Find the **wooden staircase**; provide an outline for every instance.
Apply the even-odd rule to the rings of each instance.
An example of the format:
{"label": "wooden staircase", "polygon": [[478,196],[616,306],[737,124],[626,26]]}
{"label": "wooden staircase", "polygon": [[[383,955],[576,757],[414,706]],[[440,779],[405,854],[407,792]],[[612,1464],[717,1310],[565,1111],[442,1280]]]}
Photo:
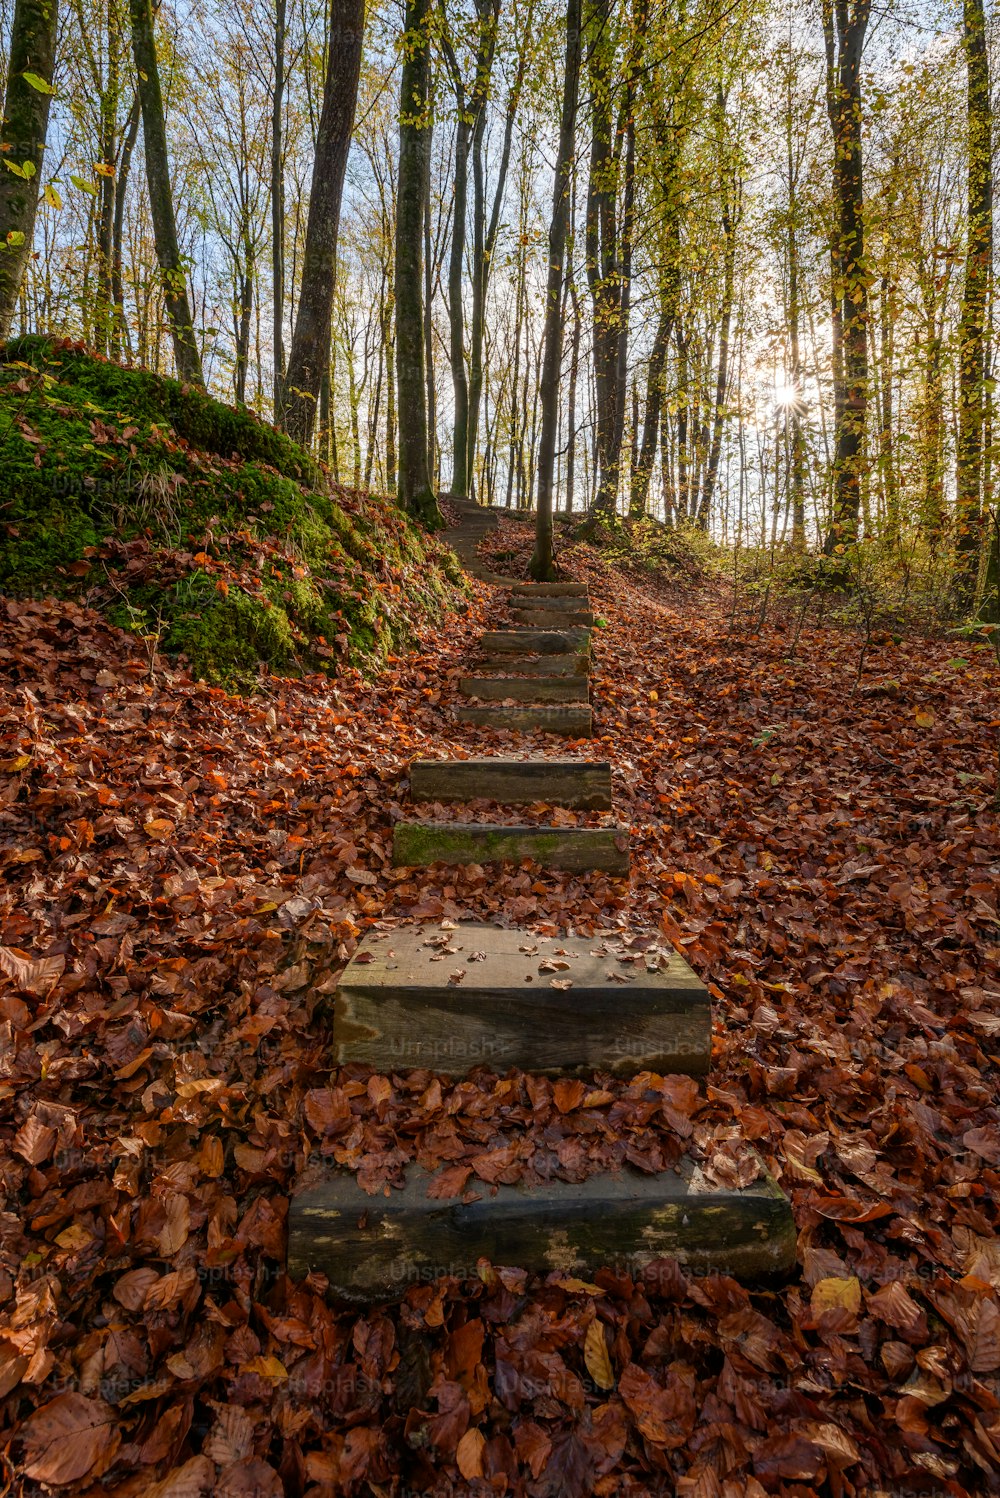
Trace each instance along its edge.
{"label": "wooden staircase", "polygon": [[[342,975],[336,999],[332,1041],[337,1064],[361,1063],[384,1073],[421,1068],[459,1080],[477,1066],[555,1075],[707,1074],[711,1052],[710,999],[703,984],[678,954],[644,941],[638,949],[606,939],[554,938],[464,922],[456,926],[409,926],[368,936]],[[797,1240],[789,1202],[763,1167],[749,1186],[720,1185],[686,1157],[677,1170],[649,1176],[634,1170],[534,1185],[475,1186],[462,1197],[443,1201],[428,1196],[429,1175],[415,1164],[407,1168],[404,1188],[376,1198],[364,1194],[351,1171],[319,1164],[305,1171],[293,1196],[289,1228],[289,1271],[296,1276],[321,1268],[338,1298],[360,1304],[399,1297],[408,1286],[442,1274],[475,1275],[478,1261],[586,1275],[609,1263],[629,1271],[660,1257],[675,1257],[693,1269],[751,1278],[791,1269]],[[512,734],[533,733],[585,741],[592,732],[589,680],[592,613],[582,584],[511,584],[512,626],[483,635],[480,673],[462,679],[460,691],[473,702],[456,710],[458,720]],[[529,860],[542,867],[629,877],[628,829],[623,826],[556,826],[444,821],[431,818],[396,823],[393,862],[404,867]],[[548,760],[535,752],[504,757],[414,761],[410,770],[411,797],[418,805],[453,804],[483,798],[513,807],[534,804],[607,812],[613,804],[610,765],[578,754]],[[467,534],[474,567],[475,546],[494,521],[486,511]]]}

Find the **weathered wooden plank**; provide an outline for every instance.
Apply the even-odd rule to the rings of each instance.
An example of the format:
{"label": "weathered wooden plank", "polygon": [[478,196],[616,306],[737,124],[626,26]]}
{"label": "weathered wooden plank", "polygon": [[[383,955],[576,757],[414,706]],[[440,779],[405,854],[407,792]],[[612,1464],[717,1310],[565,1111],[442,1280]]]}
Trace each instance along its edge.
{"label": "weathered wooden plank", "polygon": [[410,796],[416,802],[465,802],[480,798],[511,805],[544,803],[576,809],[607,810],[613,805],[610,763],[579,760],[531,759],[519,760],[488,758],[465,760],[415,760],[410,766]]}
{"label": "weathered wooden plank", "polygon": [[563,655],[551,655],[539,657],[521,656],[514,654],[497,655],[493,654],[485,655],[477,664],[477,671],[500,671],[507,675],[514,674],[527,677],[547,677],[561,675],[588,676],[590,667],[590,656],[586,653]]}
{"label": "weathered wooden plank", "polygon": [[580,653],[589,650],[590,631],[585,629],[545,630],[514,629],[486,631],[481,638],[481,647],[486,653],[559,655]]}
{"label": "weathered wooden plank", "polygon": [[575,610],[571,612],[560,612],[539,608],[523,608],[512,607],[511,612],[512,621],[517,628],[535,628],[545,630],[578,627],[590,628],[594,625],[595,617],[593,613],[583,610]]}
{"label": "weathered wooden plank", "polygon": [[566,583],[514,583],[510,591],[515,595],[551,598],[589,598],[589,588],[587,584],[564,582]]}
{"label": "weathered wooden plank", "polygon": [[553,1181],[537,1186],[500,1186],[495,1191],[471,1178],[475,1199],[439,1201],[427,1197],[430,1175],[414,1166],[408,1170],[403,1189],[373,1197],[361,1191],[352,1172],[318,1165],[305,1172],[291,1199],[287,1269],[294,1280],[319,1269],[328,1276],[334,1297],[361,1305],[399,1299],[409,1286],[447,1275],[475,1279],[478,1259],[542,1274],[557,1271],[589,1279],[603,1266],[634,1273],[658,1258],[675,1258],[695,1273],[722,1272],[744,1281],[791,1272],[796,1260],[796,1232],[789,1202],[768,1173],[743,1190],[717,1186],[687,1160],[678,1171],[652,1176],[633,1171],[592,1176],[580,1183]]}
{"label": "weathered wooden plank", "polygon": [[485,701],[502,701],[508,699],[524,702],[545,703],[586,702],[589,697],[589,687],[585,676],[559,676],[529,679],[518,677],[466,677],[459,680],[459,690],[463,695]]}
{"label": "weathered wooden plank", "polygon": [[435,863],[458,864],[490,864],[531,860],[546,868],[580,872],[600,870],[622,876],[629,872],[628,829],[572,827],[566,828],[468,823],[398,822],[394,828],[393,861],[396,866],[426,867]]}
{"label": "weathered wooden plank", "polygon": [[589,593],[585,590],[582,594],[560,595],[553,596],[544,592],[518,590],[512,588],[510,603],[513,608],[542,609],[563,615],[591,608]]}
{"label": "weathered wooden plank", "polygon": [[711,1021],[708,991],[683,959],[671,949],[653,960],[619,942],[545,937],[471,922],[446,930],[435,926],[409,926],[368,935],[342,976],[335,1009],[334,1044],[338,1065],[356,1061],[386,1071],[425,1066],[446,1076],[461,1077],[478,1065],[556,1073],[608,1071],[631,1077],[644,1070],[704,1075],[710,1063]]}
{"label": "weathered wooden plank", "polygon": [[479,706],[460,706],[455,709],[456,720],[470,725],[492,728],[499,731],[546,732],[573,738],[591,737],[593,732],[592,710],[589,704],[574,705],[513,707],[494,704]]}

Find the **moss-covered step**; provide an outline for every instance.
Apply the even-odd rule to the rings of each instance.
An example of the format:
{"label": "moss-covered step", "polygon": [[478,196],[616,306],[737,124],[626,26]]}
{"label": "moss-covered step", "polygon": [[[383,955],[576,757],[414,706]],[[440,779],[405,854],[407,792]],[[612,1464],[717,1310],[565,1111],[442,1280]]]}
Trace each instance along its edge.
{"label": "moss-covered step", "polygon": [[709,1070],[712,1020],[707,990],[685,961],[672,950],[650,955],[613,940],[546,937],[465,922],[457,927],[410,926],[368,935],[341,977],[336,1002],[333,1038],[336,1064],[362,1063],[383,1072],[419,1067],[457,1078],[483,1064],[503,1073],[512,1067],[544,1073],[587,1073],[606,1070],[629,1078],[643,1071],[702,1075]]}
{"label": "moss-covered step", "polygon": [[460,679],[459,688],[462,695],[484,701],[501,701],[509,699],[522,702],[549,703],[586,702],[589,696],[588,680],[581,676],[558,676],[528,679],[519,677],[466,677]]}
{"label": "moss-covered step", "polygon": [[410,796],[416,802],[458,803],[481,799],[512,805],[542,803],[583,810],[609,810],[613,804],[610,764],[606,761],[486,758],[465,760],[416,760],[410,766]]}
{"label": "moss-covered step", "polygon": [[586,653],[590,648],[590,631],[582,627],[554,630],[508,629],[485,632],[481,638],[481,647],[486,653],[505,654],[559,655]]}
{"label": "moss-covered step", "polygon": [[584,738],[592,736],[593,730],[592,710],[589,703],[576,705],[536,705],[510,706],[499,703],[480,705],[463,705],[454,709],[457,722],[504,731],[552,733],[571,738]]}
{"label": "moss-covered step", "polygon": [[511,620],[516,627],[549,630],[559,630],[576,627],[590,628],[594,625],[595,617],[591,612],[583,610],[575,610],[571,613],[539,608],[522,608],[511,606]]}
{"label": "moss-covered step", "polygon": [[556,1272],[590,1280],[601,1267],[634,1274],[657,1259],[675,1258],[694,1273],[725,1273],[746,1282],[790,1273],[796,1262],[796,1232],[789,1201],[766,1171],[743,1190],[716,1184],[696,1165],[685,1159],[678,1170],[651,1175],[632,1170],[591,1176],[581,1182],[552,1180],[540,1185],[501,1185],[494,1190],[471,1174],[463,1197],[441,1200],[427,1196],[433,1176],[417,1166],[408,1167],[403,1188],[370,1197],[358,1185],[353,1172],[322,1165],[307,1168],[293,1192],[289,1220],[288,1271],[294,1280],[318,1269],[328,1276],[331,1294],[339,1300],[363,1305],[400,1299],[408,1288],[446,1275],[476,1279],[480,1259],[541,1274]]}
{"label": "moss-covered step", "polygon": [[515,654],[485,654],[475,666],[478,672],[501,672],[507,675],[515,675],[527,677],[588,676],[590,668],[590,657],[587,652],[563,655],[550,655],[539,657],[519,656]]}
{"label": "moss-covered step", "polygon": [[427,867],[437,863],[456,865],[533,861],[544,868],[582,872],[599,870],[625,877],[629,870],[628,833],[624,828],[553,827],[449,822],[417,822],[398,822],[394,828],[393,864],[405,867]]}
{"label": "moss-covered step", "polygon": [[515,583],[510,590],[514,596],[545,598],[571,598],[576,599],[589,598],[589,588],[587,584],[575,583]]}

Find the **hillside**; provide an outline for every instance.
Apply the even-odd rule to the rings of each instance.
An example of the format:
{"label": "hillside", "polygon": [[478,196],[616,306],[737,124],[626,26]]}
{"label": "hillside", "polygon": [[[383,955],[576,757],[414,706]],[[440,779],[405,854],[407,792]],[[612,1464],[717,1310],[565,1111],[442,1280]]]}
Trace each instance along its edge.
{"label": "hillside", "polygon": [[277,675],[337,671],[340,662],[373,667],[412,638],[413,630],[436,619],[461,576],[450,553],[412,526],[392,503],[335,486],[306,452],[247,411],[230,408],[179,382],[108,362],[64,340],[16,339],[0,352],[0,455],[6,482],[0,506],[0,592],[35,595],[54,592],[76,597],[170,657],[184,657],[195,677],[230,687],[252,687],[263,668]]}

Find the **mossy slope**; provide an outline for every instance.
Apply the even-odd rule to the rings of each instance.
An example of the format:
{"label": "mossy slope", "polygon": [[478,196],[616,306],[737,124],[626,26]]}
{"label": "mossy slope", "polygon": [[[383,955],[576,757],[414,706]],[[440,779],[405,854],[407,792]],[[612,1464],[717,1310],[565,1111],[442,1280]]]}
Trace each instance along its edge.
{"label": "mossy slope", "polygon": [[335,669],[339,660],[373,668],[385,654],[403,647],[413,627],[436,619],[461,576],[453,557],[385,500],[336,488],[306,452],[246,411],[228,407],[176,381],[114,364],[67,342],[23,337],[0,350],[0,590],[33,594],[75,592],[121,626],[158,637],[161,650],[186,656],[195,675],[228,687],[251,687],[263,665],[276,674]]}

